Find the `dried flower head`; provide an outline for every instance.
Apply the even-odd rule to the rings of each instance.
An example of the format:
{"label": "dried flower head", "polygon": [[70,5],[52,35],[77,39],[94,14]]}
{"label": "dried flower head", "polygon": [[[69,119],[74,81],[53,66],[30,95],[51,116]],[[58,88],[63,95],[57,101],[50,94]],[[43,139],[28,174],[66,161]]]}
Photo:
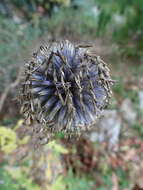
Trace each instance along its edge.
{"label": "dried flower head", "polygon": [[76,46],[67,40],[62,42],[57,43],[53,43],[47,46],[41,46],[37,52],[33,54],[33,59],[29,63],[25,65],[25,69],[24,78],[22,85],[21,97],[22,107],[22,112],[24,113],[26,120],[30,123],[33,121],[37,121],[44,128],[46,128],[53,132],[63,131],[68,133],[84,131],[91,128],[95,124],[97,119],[101,114],[102,111],[108,103],[111,95],[111,86],[113,82],[110,77],[109,70],[106,64],[101,60],[99,56],[90,52],[90,48],[87,46]]}

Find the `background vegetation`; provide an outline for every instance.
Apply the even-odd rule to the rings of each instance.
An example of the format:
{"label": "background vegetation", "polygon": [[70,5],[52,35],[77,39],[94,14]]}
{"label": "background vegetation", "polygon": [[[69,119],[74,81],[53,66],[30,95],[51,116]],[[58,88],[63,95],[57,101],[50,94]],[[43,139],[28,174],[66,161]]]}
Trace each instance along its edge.
{"label": "background vegetation", "polygon": [[[143,112],[142,101],[140,95],[143,90],[143,13],[143,4],[142,0],[121,0],[119,1],[109,0],[27,0],[2,0],[0,3],[0,190],[64,190],[85,190],[89,189],[106,190],[139,190],[143,189],[143,164],[142,160],[143,156],[143,121],[142,116]],[[41,151],[35,151],[33,145],[29,143],[29,135],[25,131],[19,105],[15,99],[18,92],[19,78],[24,62],[30,57],[32,53],[41,42],[57,40],[58,39],[69,39],[77,43],[84,43],[93,44],[97,53],[101,55],[110,65],[113,77],[117,82],[113,89],[114,95],[108,109],[117,111],[117,115],[121,121],[121,126],[119,142],[117,151],[108,151],[108,143],[104,142],[99,146],[97,142],[92,143],[90,138],[81,137],[79,141],[65,141],[60,134],[56,140],[52,141],[47,145],[41,147]],[[123,105],[127,105],[124,110]]]}

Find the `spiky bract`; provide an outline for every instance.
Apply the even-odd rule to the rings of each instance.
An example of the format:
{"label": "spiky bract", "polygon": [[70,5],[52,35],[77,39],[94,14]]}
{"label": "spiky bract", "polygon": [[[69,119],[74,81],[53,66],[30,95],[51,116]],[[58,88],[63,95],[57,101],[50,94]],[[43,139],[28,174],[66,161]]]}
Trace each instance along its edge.
{"label": "spiky bract", "polygon": [[26,66],[22,87],[22,91],[21,100],[23,105],[22,110],[25,116],[27,121],[31,122],[33,120],[39,122],[42,126],[47,128],[53,132],[61,131],[70,132],[77,132],[84,131],[89,128],[95,124],[97,119],[101,114],[102,111],[108,103],[111,92],[110,88],[112,81],[109,74],[109,70],[106,64],[101,60],[99,56],[90,52],[88,46],[76,46],[68,41],[64,41],[57,43],[53,43],[47,46],[41,46],[37,52],[33,54],[33,59]]}

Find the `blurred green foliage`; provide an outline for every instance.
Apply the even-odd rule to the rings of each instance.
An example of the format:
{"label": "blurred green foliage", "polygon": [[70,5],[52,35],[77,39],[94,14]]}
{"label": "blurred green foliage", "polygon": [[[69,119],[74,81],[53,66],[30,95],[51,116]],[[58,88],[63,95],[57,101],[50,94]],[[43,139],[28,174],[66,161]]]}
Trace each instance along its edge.
{"label": "blurred green foliage", "polygon": [[3,190],[10,190],[8,189],[15,190],[24,190],[22,189],[29,190],[40,190],[40,187],[32,182],[32,179],[28,178],[30,177],[26,175],[25,174],[20,167],[1,167],[0,170],[0,189]]}
{"label": "blurred green foliage", "polygon": [[12,19],[2,18],[0,18],[0,58],[1,56],[0,65],[0,73],[1,71],[0,78],[0,92],[2,92],[2,88],[3,89],[13,81],[15,80],[17,76],[18,68],[23,64],[24,56],[25,55],[26,55],[28,51],[28,46],[30,49],[31,41],[36,39],[40,36],[41,32],[41,30],[35,25],[30,24],[32,23],[18,24],[14,23]]}
{"label": "blurred green foliage", "polygon": [[[0,170],[0,189],[3,190],[9,190],[10,187],[10,190],[24,190],[22,189],[29,190],[42,190],[39,186],[34,183],[31,178],[24,173],[20,167],[1,167]],[[59,176],[55,181],[53,185],[47,186],[49,187],[44,190],[87,190],[91,188],[93,184],[93,183],[90,179],[89,181],[85,178],[78,178],[73,175],[74,174],[70,174],[66,177]]]}
{"label": "blurred green foliage", "polygon": [[16,142],[16,133],[12,130],[8,128],[6,128],[2,126],[0,126],[0,149],[6,153],[9,153],[13,151],[17,147]]}
{"label": "blurred green foliage", "polygon": [[80,15],[79,12],[77,10],[71,9],[64,9],[66,10],[60,9],[62,10],[58,12],[53,15],[52,16],[49,20],[48,24],[49,30],[55,37],[57,37],[61,35],[65,37],[68,36],[70,36],[74,38],[74,39],[78,38],[82,35],[84,36],[88,36],[89,34],[93,37],[97,37],[96,36],[95,28],[97,24],[97,19],[93,17],[92,13],[86,12],[83,11],[85,10],[80,10]]}
{"label": "blurred green foliage", "polygon": [[[7,158],[4,163],[0,163],[0,189],[3,190],[9,190],[9,188],[12,190],[24,190],[22,189],[29,190],[42,190],[42,188],[31,179],[33,178],[29,175],[30,173],[30,168],[28,163],[32,162],[31,161],[31,157],[27,157],[26,159],[27,165],[24,161],[22,164],[17,163],[8,165],[7,160],[8,162]],[[28,141],[28,140],[27,136],[22,139],[17,136],[16,131],[21,125],[23,122],[23,120],[19,120],[16,125],[12,129],[5,127],[0,126],[0,153],[4,153],[8,159],[8,154],[13,152],[22,145],[26,145]],[[65,177],[60,175],[55,179],[54,183],[50,184],[47,183],[45,190],[50,190],[48,189],[55,190],[86,190],[90,188],[93,183],[93,181],[89,180],[85,177],[79,178],[80,177],[75,177],[71,171],[70,171],[68,175]],[[46,175],[48,175],[48,177],[52,177],[52,172],[50,171],[52,158],[53,158],[58,165],[57,158],[61,154],[67,154],[68,150],[54,140],[48,143],[45,147],[46,149],[51,150],[55,154],[51,155],[51,154],[46,158],[47,160],[45,164],[47,163],[48,167],[46,170]],[[44,161],[42,157],[41,158],[40,163]],[[37,166],[38,164],[38,159],[37,161]]]}
{"label": "blurred green foliage", "polygon": [[86,175],[85,177],[75,177],[71,171],[69,171],[68,175],[65,177],[59,176],[51,188],[51,190],[86,190],[91,189],[94,184],[94,181],[87,179]]}
{"label": "blurred green foliage", "polygon": [[62,35],[70,34],[81,35],[85,35],[89,36],[93,38],[93,37],[102,36],[100,37],[106,36],[107,39],[112,40],[119,44],[121,48],[120,49],[120,53],[126,57],[131,57],[142,58],[143,54],[143,24],[142,19],[143,21],[143,16],[142,12],[143,12],[142,0],[135,1],[133,0],[123,0],[119,1],[109,0],[95,0],[87,1],[75,0],[71,2],[71,6],[67,8],[61,9],[53,13],[51,17],[48,22],[49,28],[53,32],[62,33]]}
{"label": "blurred green foliage", "polygon": [[[0,20],[0,41],[1,45],[0,47],[1,65],[5,65],[5,66],[18,63],[24,59],[20,59],[22,53],[23,56],[25,50],[29,45],[32,40],[44,34],[45,31],[51,33],[54,37],[63,36],[73,36],[73,38],[78,38],[85,35],[91,38],[95,38],[98,36],[103,36],[105,35],[107,39],[111,39],[119,44],[121,48],[119,49],[120,53],[121,53],[127,57],[135,57],[142,58],[143,54],[143,27],[142,0],[135,1],[131,0],[123,0],[119,1],[109,0],[93,0],[89,1],[83,0],[52,0],[48,1],[42,0],[29,0],[31,1],[23,0],[21,1],[15,0],[13,1],[9,1],[9,4],[13,6],[7,9],[12,12],[10,19],[2,17]],[[13,65],[9,74],[14,79],[16,72]],[[3,77],[0,78],[2,84],[4,81],[9,80],[3,73]],[[25,22],[25,18],[29,19],[29,23]],[[20,10],[24,15],[19,15]],[[16,17],[19,21],[12,19]],[[2,3],[1,4],[0,9],[2,9]],[[39,14],[39,6],[41,11]],[[7,7],[9,7],[7,2]],[[16,51],[11,51],[14,49]]]}
{"label": "blurred green foliage", "polygon": [[59,144],[58,145],[54,139],[53,141],[51,141],[47,144],[48,148],[50,148],[56,152],[56,153],[67,154],[68,152],[68,150],[63,147]]}
{"label": "blurred green foliage", "polygon": [[88,179],[88,177],[86,175],[82,177],[75,177],[73,173],[70,171],[69,170],[68,176],[64,178],[64,182],[68,190],[84,190],[91,189],[95,182],[90,179]]}
{"label": "blurred green foliage", "polygon": [[[142,0],[122,0],[118,1],[112,0],[48,0],[14,0],[0,1],[0,86],[0,93],[2,93],[4,88],[8,86],[11,82],[15,80],[17,76],[17,69],[23,64],[23,60],[30,50],[32,42],[38,39],[46,34],[51,35],[51,40],[62,36],[67,37],[69,36],[75,40],[80,40],[86,36],[90,41],[96,38],[96,37],[105,38],[118,44],[120,54],[128,57],[142,59],[143,57],[143,4]],[[42,190],[40,186],[31,180],[33,179],[28,175],[29,170],[29,166],[22,165],[12,166],[8,166],[7,160],[0,164],[0,190]],[[6,157],[12,159],[9,155],[11,152],[15,151],[17,147],[27,144],[28,138],[20,139],[19,140],[15,131],[21,125],[18,124],[10,129],[9,127],[13,122],[14,118],[8,119],[7,117],[3,122],[5,126],[0,126],[0,150]],[[54,183],[50,188],[52,190],[87,190],[93,188],[96,183],[95,179],[88,179],[87,174],[83,173],[83,177],[77,177],[70,170],[66,177],[62,176],[57,177]],[[128,188],[129,184],[128,177],[125,171],[121,169],[115,171],[106,164],[103,164],[100,173],[100,178],[102,178],[102,184],[97,190],[111,189],[112,185],[112,172],[116,172],[119,180],[120,189]],[[118,96],[117,100],[128,98],[131,100],[135,107],[139,104],[137,90],[126,89],[126,85],[122,77],[116,77],[117,82],[113,89],[114,93]],[[67,149],[59,144],[55,141],[52,141],[46,146],[54,151],[56,156],[68,153]],[[137,60],[135,67],[127,64],[129,68],[128,71],[137,78],[142,77],[143,65],[138,66]],[[138,136],[143,137],[143,132],[142,123],[138,122],[131,127],[136,131]],[[111,104],[113,109],[117,109],[118,104],[115,101],[115,105]],[[140,112],[138,113],[140,119],[142,117]],[[116,62],[117,56],[112,62]],[[123,63],[120,67],[124,67]]]}
{"label": "blurred green foliage", "polygon": [[106,31],[107,26],[109,31],[110,30],[114,40],[120,44],[121,44],[123,48],[122,51],[126,56],[134,56],[138,57],[139,56],[143,56],[143,44],[142,46],[143,38],[143,34],[142,36],[143,30],[143,24],[142,19],[143,21],[143,16],[142,12],[143,12],[142,0],[136,0],[138,1],[130,0],[123,0],[119,1],[109,0],[108,1],[104,0],[100,1],[101,0],[96,0],[98,1],[98,5],[101,9],[101,11],[99,17],[99,23],[98,32],[101,33]]}
{"label": "blurred green foliage", "polygon": [[6,1],[2,1],[0,5],[1,5],[0,8],[1,12],[5,15],[11,16],[13,15],[15,11],[21,12],[25,19],[32,19],[34,14],[37,12],[40,14],[47,14],[49,15],[61,6],[66,7],[70,5],[70,0],[36,0],[14,0],[12,1],[8,0]]}

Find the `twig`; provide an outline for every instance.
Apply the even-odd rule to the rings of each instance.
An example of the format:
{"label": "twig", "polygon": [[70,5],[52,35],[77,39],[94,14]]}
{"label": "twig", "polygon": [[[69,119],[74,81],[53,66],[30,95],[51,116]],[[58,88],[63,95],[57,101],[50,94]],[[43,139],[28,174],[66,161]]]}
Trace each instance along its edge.
{"label": "twig", "polygon": [[17,86],[18,86],[19,82],[20,82],[22,70],[20,68],[19,73],[17,79],[12,83],[4,89],[4,91],[1,96],[0,99],[0,113],[2,111],[5,101],[8,95],[10,90],[11,90]]}

